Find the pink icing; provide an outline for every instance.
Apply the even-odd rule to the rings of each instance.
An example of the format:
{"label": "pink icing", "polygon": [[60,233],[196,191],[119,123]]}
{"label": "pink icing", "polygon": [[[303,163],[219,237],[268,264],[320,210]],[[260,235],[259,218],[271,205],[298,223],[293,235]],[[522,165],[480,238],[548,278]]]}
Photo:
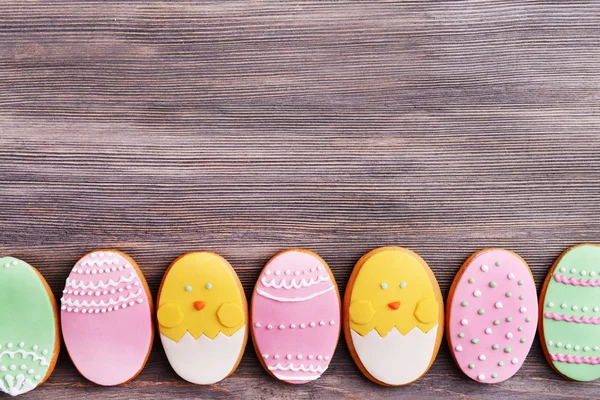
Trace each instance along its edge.
{"label": "pink icing", "polygon": [[600,319],[596,317],[589,318],[585,316],[578,318],[574,316],[569,317],[565,314],[559,315],[555,313],[545,313],[544,316],[545,318],[552,319],[559,321],[575,322],[576,323],[592,324],[596,325],[600,324]]}
{"label": "pink icing", "polygon": [[[68,277],[61,304],[62,333],[69,354],[79,372],[89,380],[100,385],[111,386],[123,383],[133,378],[143,367],[151,346],[153,334],[152,314],[143,279],[127,259],[115,252],[98,252],[88,254],[78,262]],[[96,288],[100,282],[104,285],[108,284],[107,288]]]}
{"label": "pink icing", "polygon": [[[256,285],[252,303],[252,329],[258,351],[272,374],[289,383],[305,383],[318,378],[327,368],[335,350],[340,331],[340,300],[329,274],[329,268],[318,257],[299,251],[288,251],[272,259],[263,270]],[[288,289],[276,286],[287,285]]]}
{"label": "pink icing", "polygon": [[575,277],[568,278],[565,276],[558,274],[554,274],[554,278],[557,282],[569,285],[578,286],[589,287],[587,286],[596,287],[600,286],[600,279],[595,281],[591,279],[585,280],[583,278],[577,279],[573,278]]}
{"label": "pink icing", "polygon": [[[534,281],[525,263],[513,253],[503,250],[490,250],[481,253],[471,260],[457,284],[450,303],[449,335],[448,340],[457,363],[464,373],[478,382],[487,383],[501,382],[513,376],[522,365],[531,347],[535,335],[537,323],[537,296]],[[468,306],[463,306],[462,302],[467,302]],[[468,281],[474,279],[473,284]]]}
{"label": "pink icing", "polygon": [[572,364],[589,364],[596,365],[600,364],[600,357],[593,357],[583,356],[583,357],[568,355],[570,354],[564,355],[560,353],[556,354],[550,354],[552,360],[555,361],[564,362]]}

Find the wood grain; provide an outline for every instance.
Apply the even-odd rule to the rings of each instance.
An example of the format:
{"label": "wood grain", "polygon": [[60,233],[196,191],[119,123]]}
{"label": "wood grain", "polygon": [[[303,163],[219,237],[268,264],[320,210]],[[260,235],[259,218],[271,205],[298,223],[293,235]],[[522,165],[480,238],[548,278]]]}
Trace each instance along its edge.
{"label": "wood grain", "polygon": [[[154,293],[169,262],[189,250],[210,249],[225,256],[238,272],[248,295],[264,263],[276,252],[289,247],[304,247],[318,252],[332,267],[342,291],[357,259],[368,250],[384,245],[402,245],[419,253],[434,269],[445,297],[455,272],[473,251],[494,245],[515,250],[530,264],[539,288],[554,259],[567,247],[583,241],[600,243],[600,3],[592,1],[306,1],[82,1],[2,0],[0,10],[0,254],[14,255],[39,267],[58,297],[70,268],[80,256],[93,249],[113,247],[131,254],[143,269]],[[334,398],[599,398],[600,383],[567,383],[549,368],[536,342],[523,368],[509,381],[494,386],[472,383],[454,366],[445,343],[430,372],[418,382],[401,390],[377,387],[361,375],[341,341],[328,373],[312,384],[291,387],[269,378],[249,347],[236,373],[224,382],[206,387],[189,385],[173,374],[158,342],[144,371],[136,380],[120,388],[99,388],[79,377],[64,350],[55,373],[44,386],[22,397],[46,399],[84,396],[88,399],[224,398],[293,399]]]}

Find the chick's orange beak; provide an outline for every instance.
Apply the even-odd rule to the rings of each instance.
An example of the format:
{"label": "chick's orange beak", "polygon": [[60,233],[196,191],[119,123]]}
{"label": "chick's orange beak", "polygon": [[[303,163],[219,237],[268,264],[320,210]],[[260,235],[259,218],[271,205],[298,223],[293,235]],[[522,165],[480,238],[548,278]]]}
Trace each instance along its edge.
{"label": "chick's orange beak", "polygon": [[199,311],[203,309],[205,307],[206,303],[203,301],[196,301],[192,304],[194,304],[195,309]]}
{"label": "chick's orange beak", "polygon": [[401,303],[398,301],[394,302],[392,302],[388,303],[388,307],[393,310],[397,310],[400,306]]}

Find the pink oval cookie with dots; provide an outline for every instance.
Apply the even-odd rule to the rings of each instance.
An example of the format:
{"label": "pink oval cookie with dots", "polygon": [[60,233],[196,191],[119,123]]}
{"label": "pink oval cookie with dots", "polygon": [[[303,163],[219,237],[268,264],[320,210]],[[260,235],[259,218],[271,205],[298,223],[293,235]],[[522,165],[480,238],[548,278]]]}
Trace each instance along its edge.
{"label": "pink oval cookie with dots", "polygon": [[141,270],[131,258],[125,254],[114,250],[97,250],[86,255],[78,261],[67,279],[61,302],[61,318],[63,338],[69,355],[78,371],[87,379],[97,384],[107,386],[118,385],[129,381],[139,374],[145,365],[151,349],[153,338],[153,307],[151,294]]}
{"label": "pink oval cookie with dots", "polygon": [[463,265],[454,280],[449,295],[447,305],[447,338],[454,360],[464,373],[472,379],[482,383],[497,383],[509,379],[520,369],[530,349],[535,336],[538,318],[536,289],[532,275],[525,261],[515,253],[502,249],[486,249],[472,255]]}
{"label": "pink oval cookie with dots", "polygon": [[274,377],[285,382],[295,384],[305,383],[318,379],[328,367],[339,339],[341,315],[341,302],[334,276],[325,261],[315,253],[301,249],[290,249],[276,255],[267,264],[261,273],[253,293],[251,308],[251,316],[252,336],[255,349],[263,367]]}

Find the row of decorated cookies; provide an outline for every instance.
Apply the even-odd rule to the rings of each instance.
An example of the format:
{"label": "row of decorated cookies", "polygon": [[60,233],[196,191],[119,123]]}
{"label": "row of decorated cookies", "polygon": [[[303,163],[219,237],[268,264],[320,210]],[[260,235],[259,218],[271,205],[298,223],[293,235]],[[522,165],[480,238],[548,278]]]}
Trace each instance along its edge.
{"label": "row of decorated cookies", "polygon": [[[543,286],[539,306],[534,281],[526,262],[512,251],[486,248],[467,259],[453,281],[445,311],[442,295],[433,272],[420,256],[401,247],[383,247],[365,254],[354,267],[342,302],[333,274],[325,261],[311,250],[291,249],[275,255],[264,267],[253,291],[250,311],[238,275],[224,258],[212,252],[190,252],[174,261],[164,275],[157,299],[158,332],[169,363],[180,377],[195,384],[215,384],[233,373],[241,360],[250,331],[256,353],[266,371],[276,379],[297,385],[318,379],[329,367],[342,328],[353,359],[366,377],[383,386],[402,386],[415,381],[427,372],[436,357],[444,332],[456,363],[469,378],[482,383],[501,382],[516,374],[532,346],[539,320],[540,335],[548,363],[562,376],[582,382],[600,378],[600,246],[585,244],[569,248],[554,263]],[[97,250],[86,255],[75,264],[68,277],[59,306],[43,277],[31,265],[11,257],[0,258],[0,320],[9,322],[0,324],[0,391],[13,395],[29,392],[50,376],[58,357],[61,331],[69,355],[79,372],[90,381],[109,387],[133,380],[145,366],[154,338],[154,308],[152,296],[140,268],[128,255],[114,250]]]}

